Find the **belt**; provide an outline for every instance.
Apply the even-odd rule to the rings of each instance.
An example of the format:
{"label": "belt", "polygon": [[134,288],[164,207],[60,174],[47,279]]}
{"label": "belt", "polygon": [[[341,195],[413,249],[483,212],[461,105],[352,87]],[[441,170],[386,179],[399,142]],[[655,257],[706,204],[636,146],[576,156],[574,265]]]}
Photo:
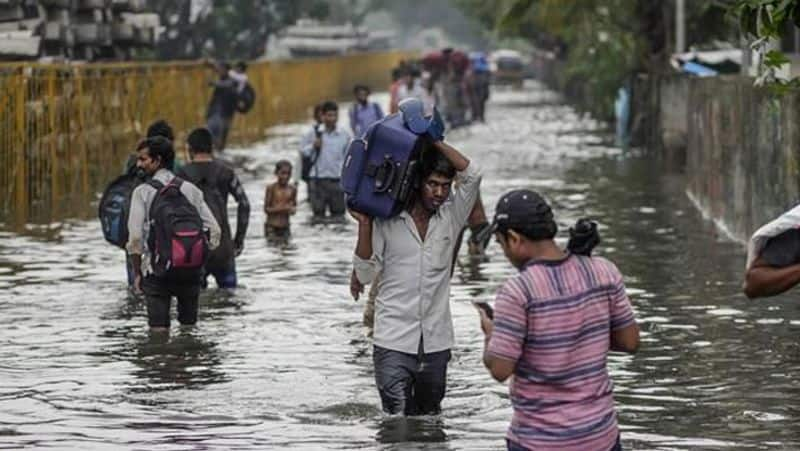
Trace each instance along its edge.
{"label": "belt", "polygon": [[337,184],[340,180],[340,178],[336,178],[316,177],[312,177],[311,180],[314,181],[320,181],[337,182]]}

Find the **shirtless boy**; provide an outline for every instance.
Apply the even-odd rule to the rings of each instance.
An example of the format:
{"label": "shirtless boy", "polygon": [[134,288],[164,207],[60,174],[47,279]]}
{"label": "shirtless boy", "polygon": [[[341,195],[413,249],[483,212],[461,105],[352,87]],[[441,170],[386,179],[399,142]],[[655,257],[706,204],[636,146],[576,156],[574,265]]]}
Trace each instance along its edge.
{"label": "shirtless boy", "polygon": [[266,187],[264,204],[264,211],[267,216],[267,220],[265,224],[265,236],[269,238],[287,238],[290,234],[290,216],[296,214],[297,198],[297,190],[295,186],[289,183],[292,172],[292,164],[286,160],[282,160],[276,163],[275,172],[278,181],[271,184]]}

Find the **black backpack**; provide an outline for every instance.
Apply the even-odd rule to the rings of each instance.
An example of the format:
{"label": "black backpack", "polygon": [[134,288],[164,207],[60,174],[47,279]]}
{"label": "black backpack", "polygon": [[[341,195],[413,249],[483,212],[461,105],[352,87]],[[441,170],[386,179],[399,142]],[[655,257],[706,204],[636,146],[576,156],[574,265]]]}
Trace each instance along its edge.
{"label": "black backpack", "polygon": [[197,210],[179,190],[184,181],[176,177],[166,185],[156,180],[149,181],[150,186],[158,190],[150,209],[150,227],[148,237],[148,248],[151,254],[151,266],[155,276],[177,281],[198,282],[209,254],[208,242],[203,227],[203,222]]}
{"label": "black backpack", "polygon": [[142,182],[132,171],[118,177],[107,186],[103,193],[98,206],[98,215],[104,237],[111,244],[124,249],[127,243],[129,234],[128,229],[128,219],[130,208],[130,202],[133,191]]}
{"label": "black backpack", "polygon": [[[308,182],[310,178],[311,172],[319,157],[320,151],[319,149],[313,149],[313,153],[312,156],[307,156],[301,152],[301,181]],[[312,128],[315,132],[315,137],[319,138],[321,134],[317,129],[317,125]]]}
{"label": "black backpack", "polygon": [[244,114],[249,112],[255,104],[256,94],[251,84],[247,82],[242,89],[238,94],[236,106],[236,110],[240,113]]}

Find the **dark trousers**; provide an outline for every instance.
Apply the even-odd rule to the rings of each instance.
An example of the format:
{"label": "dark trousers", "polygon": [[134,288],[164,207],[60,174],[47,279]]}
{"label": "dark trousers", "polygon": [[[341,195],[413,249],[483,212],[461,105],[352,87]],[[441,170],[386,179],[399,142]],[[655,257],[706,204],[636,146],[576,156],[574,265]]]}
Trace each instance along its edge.
{"label": "dark trousers", "polygon": [[149,275],[143,279],[142,288],[147,303],[148,323],[150,327],[170,327],[170,309],[172,296],[177,299],[177,305],[178,321],[184,325],[192,325],[197,322],[198,306],[198,299],[200,286],[199,281],[195,283],[177,283],[168,281]]}
{"label": "dark trousers", "polygon": [[408,416],[419,415],[434,415],[441,412],[441,402],[445,395],[447,366],[452,354],[448,350],[425,354],[408,354],[374,346],[373,355],[376,383],[381,398],[383,410],[390,414],[403,414]]}
{"label": "dark trousers", "polygon": [[218,114],[215,114],[207,118],[207,127],[212,135],[214,147],[217,151],[222,151],[225,149],[228,135],[233,118],[234,117],[224,117]]}
{"label": "dark trousers", "polygon": [[204,290],[208,285],[208,277],[211,276],[215,279],[218,288],[232,289],[237,287],[237,274],[236,270],[235,259],[231,258],[226,264],[208,265],[204,268],[204,275],[201,281],[201,286]]}
{"label": "dark trousers", "polygon": [[329,211],[331,216],[343,216],[346,210],[344,193],[340,185],[339,179],[321,178],[309,179],[309,191],[310,199],[313,215],[318,218],[325,217],[327,211]]}
{"label": "dark trousers", "polygon": [[[506,439],[507,445],[507,450],[510,451],[531,451],[531,450],[516,443]],[[610,451],[622,451],[622,448],[619,436],[615,445]]]}

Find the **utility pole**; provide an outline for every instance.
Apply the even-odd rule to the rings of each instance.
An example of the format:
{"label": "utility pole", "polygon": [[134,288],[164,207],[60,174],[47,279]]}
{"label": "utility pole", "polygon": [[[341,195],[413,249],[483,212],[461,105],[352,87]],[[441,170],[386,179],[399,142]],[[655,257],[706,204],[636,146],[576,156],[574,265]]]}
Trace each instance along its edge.
{"label": "utility pole", "polygon": [[676,18],[675,16],[676,24],[676,33],[675,53],[682,53],[686,52],[686,27],[685,4],[685,0],[676,0]]}

